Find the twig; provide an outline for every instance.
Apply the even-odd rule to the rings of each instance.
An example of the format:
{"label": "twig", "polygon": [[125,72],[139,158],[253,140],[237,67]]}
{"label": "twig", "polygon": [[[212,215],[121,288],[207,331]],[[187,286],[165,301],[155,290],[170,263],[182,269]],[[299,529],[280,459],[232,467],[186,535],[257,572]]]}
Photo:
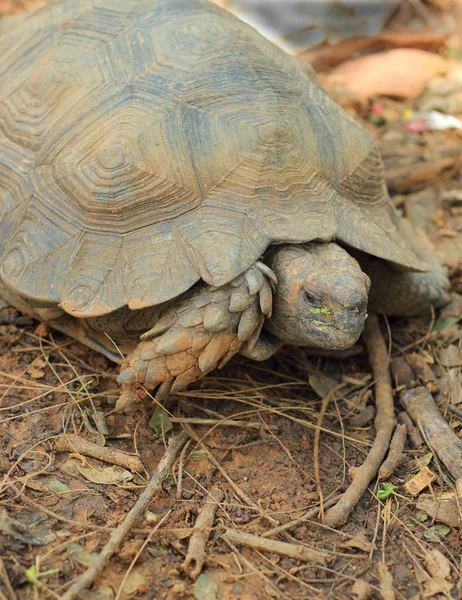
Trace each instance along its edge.
{"label": "twig", "polygon": [[205,552],[206,546],[213,524],[218,506],[224,499],[224,492],[216,485],[212,487],[200,514],[197,518],[194,528],[194,532],[191,536],[185,561],[183,564],[183,570],[190,577],[195,580],[199,575],[205,560]]}
{"label": "twig", "polygon": [[415,450],[419,448],[425,443],[420,432],[417,427],[416,428],[409,416],[406,412],[400,412],[398,415],[399,422],[405,424],[407,429],[407,434],[409,438],[411,445]]}
{"label": "twig", "polygon": [[264,538],[256,535],[242,532],[231,529],[227,529],[222,537],[236,544],[250,547],[259,550],[286,556],[299,560],[324,566],[326,557],[323,553],[301,545]]}
{"label": "twig", "polygon": [[181,501],[182,495],[183,471],[184,460],[186,452],[192,440],[189,439],[184,446],[180,454],[180,457],[178,463],[178,471],[177,482],[176,499]]}
{"label": "twig", "polygon": [[393,399],[391,381],[389,370],[389,358],[386,345],[380,329],[377,315],[372,312],[367,319],[363,334],[369,356],[369,360],[375,381],[376,409],[375,427],[376,431],[376,436],[371,449],[363,464],[359,467],[350,471],[353,481],[341,497],[336,505],[329,510],[326,514],[325,522],[329,525],[334,527],[345,523],[349,515],[353,510],[366,490],[368,485],[377,473],[380,466],[389,447],[390,441],[395,425]]}
{"label": "twig", "polygon": [[347,384],[346,382],[342,382],[331,389],[322,400],[321,408],[318,417],[314,436],[313,451],[314,474],[318,496],[319,496],[320,508],[320,517],[323,521],[324,516],[323,495],[320,473],[319,462],[319,446],[322,423],[330,401],[335,396],[337,392],[344,388]]}
{"label": "twig", "polygon": [[461,456],[462,444],[459,438],[455,434],[441,414],[431,394],[424,386],[409,390],[404,390],[400,395],[400,401],[416,424],[421,428],[431,448],[437,455],[454,478],[458,479],[462,477],[462,461]]}
{"label": "twig", "polygon": [[132,471],[143,473],[144,468],[139,458],[128,454],[119,450],[111,448],[103,447],[88,441],[76,435],[66,434],[57,438],[54,444],[56,451],[63,452],[74,452],[106,462],[124,467]]}
{"label": "twig", "polygon": [[112,556],[118,549],[121,543],[133,526],[138,517],[144,512],[156,493],[161,487],[163,480],[167,475],[177,454],[185,443],[188,437],[186,432],[182,431],[177,435],[170,439],[166,450],[157,468],[153,473],[152,477],[135,504],[126,516],[124,520],[117,528],[112,531],[108,541],[93,564],[81,575],[77,579],[62,597],[61,600],[73,600],[77,598],[80,593],[92,585],[98,575]]}
{"label": "twig", "polygon": [[390,444],[389,453],[386,459],[380,467],[378,475],[378,479],[381,480],[390,478],[402,460],[405,443],[406,442],[407,428],[404,423],[397,425]]}

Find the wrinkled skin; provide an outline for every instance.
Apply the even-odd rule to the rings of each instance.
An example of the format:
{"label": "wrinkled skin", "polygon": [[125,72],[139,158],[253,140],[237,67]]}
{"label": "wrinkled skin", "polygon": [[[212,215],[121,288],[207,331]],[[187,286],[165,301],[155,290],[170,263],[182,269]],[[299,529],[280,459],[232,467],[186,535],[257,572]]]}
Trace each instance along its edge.
{"label": "wrinkled skin", "polygon": [[369,277],[363,273],[357,261],[336,243],[312,243],[305,245],[289,245],[274,249],[267,262],[278,279],[277,291],[273,303],[273,314],[266,324],[266,329],[283,342],[294,345],[317,347],[328,349],[344,349],[354,344],[362,332],[367,314],[368,296],[370,285]]}

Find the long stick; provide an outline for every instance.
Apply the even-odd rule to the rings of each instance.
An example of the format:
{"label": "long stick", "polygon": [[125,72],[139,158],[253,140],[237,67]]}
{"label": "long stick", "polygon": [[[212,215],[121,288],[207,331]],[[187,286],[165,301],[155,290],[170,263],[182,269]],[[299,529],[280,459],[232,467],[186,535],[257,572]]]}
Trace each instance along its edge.
{"label": "long stick", "polygon": [[117,528],[112,531],[108,541],[93,564],[81,575],[76,580],[61,598],[61,600],[75,600],[81,592],[91,586],[100,572],[103,570],[107,562],[118,549],[124,538],[134,525],[139,516],[145,511],[154,496],[161,487],[163,480],[168,474],[172,464],[177,454],[188,438],[188,435],[183,431],[176,436],[170,439],[165,453],[147,486],[124,520]]}

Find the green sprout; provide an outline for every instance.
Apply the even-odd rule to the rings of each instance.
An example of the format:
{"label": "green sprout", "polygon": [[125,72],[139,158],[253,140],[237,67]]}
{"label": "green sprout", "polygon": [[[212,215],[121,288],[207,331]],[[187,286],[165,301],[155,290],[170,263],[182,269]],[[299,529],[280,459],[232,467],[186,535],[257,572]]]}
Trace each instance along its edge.
{"label": "green sprout", "polygon": [[38,571],[36,565],[33,565],[25,571],[25,575],[28,582],[34,585],[37,583],[38,578],[58,573],[60,569],[53,569],[41,572]]}
{"label": "green sprout", "polygon": [[382,489],[378,490],[377,494],[377,498],[380,500],[385,500],[389,498],[389,497],[393,495],[400,498],[407,499],[403,496],[395,492],[395,491],[398,487],[398,486],[388,483],[383,483],[382,485]]}

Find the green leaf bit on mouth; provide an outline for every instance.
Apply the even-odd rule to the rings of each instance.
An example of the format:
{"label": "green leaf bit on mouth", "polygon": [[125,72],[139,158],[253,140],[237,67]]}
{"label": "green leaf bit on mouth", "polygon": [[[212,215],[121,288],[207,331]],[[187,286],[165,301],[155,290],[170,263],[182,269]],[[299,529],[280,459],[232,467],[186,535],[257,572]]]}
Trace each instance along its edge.
{"label": "green leaf bit on mouth", "polygon": [[320,307],[322,308],[310,308],[308,309],[310,313],[315,314],[331,315],[332,314],[332,310],[328,308],[324,307]]}

